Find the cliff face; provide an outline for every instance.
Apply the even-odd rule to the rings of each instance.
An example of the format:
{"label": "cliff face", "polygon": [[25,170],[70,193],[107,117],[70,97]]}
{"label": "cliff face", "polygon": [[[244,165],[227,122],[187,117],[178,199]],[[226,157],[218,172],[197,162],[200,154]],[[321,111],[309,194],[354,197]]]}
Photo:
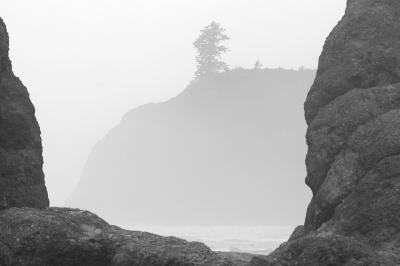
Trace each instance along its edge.
{"label": "cliff face", "polygon": [[9,39],[5,24],[0,17],[0,210],[12,207],[20,207],[25,206],[29,207],[42,208],[48,207],[49,204],[47,192],[44,181],[44,175],[42,169],[43,162],[42,155],[42,147],[39,127],[34,114],[35,110],[29,98],[27,90],[18,78],[14,76],[8,54],[9,48]]}
{"label": "cliff face", "polygon": [[269,261],[260,265],[400,265],[400,82],[400,2],[396,0],[348,0],[346,14],[328,38],[321,56],[316,79],[308,95],[305,105],[305,111],[308,128],[307,134],[308,152],[306,160],[307,170],[307,183],[313,192],[313,198],[308,208],[304,227],[299,227],[289,241],[271,255]]}
{"label": "cliff face", "polygon": [[398,30],[399,25],[398,21],[399,9],[400,2],[391,0],[348,0],[345,16],[335,28],[327,39],[320,58],[317,76],[305,103],[305,116],[309,125],[321,109],[336,98],[355,88],[365,89],[380,85],[392,84],[400,81],[400,72],[398,68],[400,43],[398,42],[400,34]]}
{"label": "cliff face", "polygon": [[[351,0],[348,4],[345,16],[328,38],[321,56],[317,77],[308,95],[305,105],[306,116],[309,126],[307,133],[307,141],[309,148],[307,156],[307,183],[315,195],[307,213],[306,227],[308,231],[316,229],[331,219],[337,206],[364,183],[378,169],[382,170],[382,164],[389,168],[382,172],[391,176],[395,166],[395,157],[400,151],[400,147],[397,140],[399,132],[397,114],[400,107],[400,85],[395,83],[400,82],[400,2],[387,0],[373,1]],[[381,173],[377,183],[382,183],[385,179]]]}
{"label": "cliff face", "polygon": [[[126,114],[120,124],[96,145],[86,164],[81,181],[67,205],[92,210],[121,224],[138,223],[187,225],[200,224],[279,224],[295,220],[301,221],[305,204],[309,199],[309,194],[304,191],[301,175],[304,170],[303,158],[305,153],[304,136],[306,130],[302,117],[302,102],[315,76],[315,71],[305,70],[264,69],[254,70],[237,69],[192,83],[183,93],[166,102],[146,105],[133,110]],[[281,196],[281,191],[296,195],[297,199]],[[260,202],[265,202],[263,211],[258,210]],[[298,175],[297,183],[290,181]],[[286,213],[282,213],[282,209],[292,209]],[[287,182],[292,182],[292,186],[288,187]]]}

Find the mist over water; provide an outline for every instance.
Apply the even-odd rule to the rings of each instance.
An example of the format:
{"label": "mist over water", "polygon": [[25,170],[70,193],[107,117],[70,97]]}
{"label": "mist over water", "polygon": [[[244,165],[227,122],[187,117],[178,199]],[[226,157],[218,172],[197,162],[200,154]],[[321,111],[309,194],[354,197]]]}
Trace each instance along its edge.
{"label": "mist over water", "polygon": [[196,241],[204,243],[212,249],[216,251],[229,252],[240,252],[264,255],[268,254],[275,249],[282,243],[288,240],[289,237],[294,228],[293,226],[214,226],[157,226],[136,225],[122,226],[122,227],[129,230],[135,230],[155,233],[164,236],[175,236],[190,241]]}

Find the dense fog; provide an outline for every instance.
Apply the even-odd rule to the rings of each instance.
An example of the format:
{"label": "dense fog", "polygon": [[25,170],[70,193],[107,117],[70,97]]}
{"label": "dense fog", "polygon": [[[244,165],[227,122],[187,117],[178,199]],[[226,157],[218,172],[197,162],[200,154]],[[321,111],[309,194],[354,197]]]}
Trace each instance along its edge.
{"label": "dense fog", "polygon": [[[6,21],[10,35],[10,52],[15,74],[20,77],[28,88],[35,106],[43,137],[46,182],[52,205],[63,205],[80,180],[84,166],[93,148],[110,130],[116,126],[127,112],[139,106],[152,102],[162,102],[174,97],[183,91],[193,79],[196,66],[193,42],[198,36],[202,28],[214,20],[220,22],[231,39],[225,43],[229,50],[222,59],[233,69],[239,67],[252,68],[257,60],[266,68],[297,69],[301,67],[316,69],[318,60],[326,36],[341,17],[345,7],[345,0],[300,0],[269,1],[257,0],[222,0],[190,1],[180,0],[124,1],[93,1],[68,1],[54,0],[22,1],[2,0],[2,17]],[[302,195],[292,211],[298,214],[288,224],[301,223],[303,211],[309,200],[310,193],[303,180],[306,172],[296,174],[293,190],[301,190]],[[304,164],[305,140],[300,137],[294,147],[300,147],[293,151],[299,164]],[[296,94],[296,103],[300,113],[307,89],[303,88],[304,96]],[[282,191],[276,194],[274,199],[279,205],[279,197],[298,197]],[[285,124],[301,124],[296,120],[304,115],[300,114],[292,121],[285,115]],[[275,143],[285,142],[285,134],[277,134]],[[288,180],[288,176],[281,176],[275,171],[272,178]],[[97,190],[94,181],[91,189]],[[266,89],[276,90],[276,86]],[[279,119],[279,111],[275,114]]]}

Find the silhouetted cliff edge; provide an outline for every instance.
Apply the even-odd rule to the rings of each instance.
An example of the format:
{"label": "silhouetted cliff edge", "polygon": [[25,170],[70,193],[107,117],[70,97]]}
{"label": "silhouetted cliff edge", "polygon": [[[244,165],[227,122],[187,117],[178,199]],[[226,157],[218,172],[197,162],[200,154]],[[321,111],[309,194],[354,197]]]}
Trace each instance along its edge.
{"label": "silhouetted cliff edge", "polygon": [[400,265],[400,89],[400,0],[348,0],[346,14],[327,39],[320,59],[317,76],[305,102],[305,111],[308,128],[307,134],[308,152],[306,160],[307,170],[307,183],[313,192],[313,198],[308,208],[304,226],[298,227],[289,241],[276,250],[267,260],[254,259],[252,265]]}
{"label": "silhouetted cliff edge", "polygon": [[[166,102],[141,106],[126,114],[119,125],[113,129],[98,143],[89,157],[79,184],[67,205],[92,210],[104,217],[121,224],[141,223],[145,224],[170,225],[276,225],[292,223],[303,219],[303,210],[310,196],[304,188],[302,177],[305,171],[303,159],[306,152],[304,137],[306,129],[303,118],[302,103],[316,73],[311,70],[259,69],[235,69],[193,82],[178,96]],[[281,197],[283,191],[297,197]]]}

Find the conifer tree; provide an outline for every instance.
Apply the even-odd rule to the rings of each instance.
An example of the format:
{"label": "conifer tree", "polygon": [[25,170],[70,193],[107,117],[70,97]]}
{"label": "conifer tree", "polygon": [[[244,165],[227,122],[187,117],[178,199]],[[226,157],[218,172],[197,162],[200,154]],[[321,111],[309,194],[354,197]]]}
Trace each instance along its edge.
{"label": "conifer tree", "polygon": [[230,39],[225,33],[226,30],[217,23],[213,21],[201,31],[201,35],[200,35],[193,45],[197,50],[196,63],[197,61],[197,69],[195,74],[195,78],[199,79],[212,73],[218,73],[226,71],[230,68],[228,66],[225,62],[221,61],[222,54],[229,50],[221,43]]}

